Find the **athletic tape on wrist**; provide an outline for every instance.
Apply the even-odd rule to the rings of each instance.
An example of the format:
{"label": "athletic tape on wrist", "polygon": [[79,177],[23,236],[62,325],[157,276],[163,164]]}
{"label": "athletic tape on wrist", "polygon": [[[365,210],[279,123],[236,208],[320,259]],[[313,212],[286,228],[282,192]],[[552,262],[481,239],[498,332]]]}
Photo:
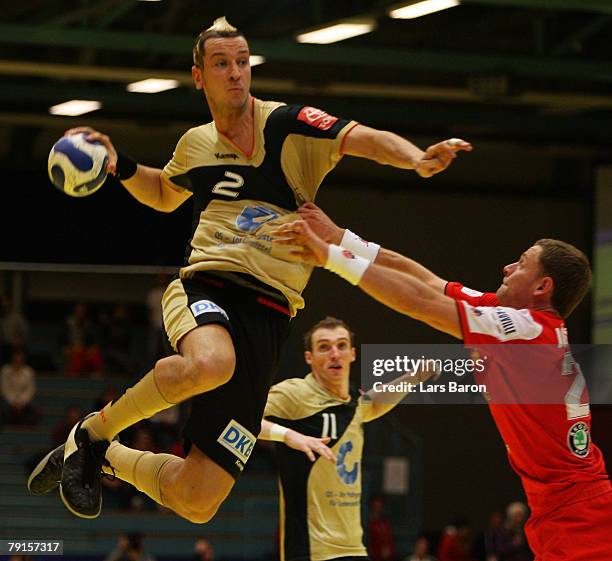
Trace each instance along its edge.
{"label": "athletic tape on wrist", "polygon": [[363,239],[359,236],[346,228],[340,245],[354,254],[367,259],[370,261],[374,261],[380,249],[380,245],[373,242],[369,242]]}
{"label": "athletic tape on wrist", "polygon": [[358,285],[363,275],[371,262],[366,258],[355,255],[350,251],[340,246],[330,244],[327,262],[325,268],[337,274],[349,282],[354,285]]}
{"label": "athletic tape on wrist", "polygon": [[270,429],[269,436],[272,441],[284,442],[284,438],[289,429],[285,427],[281,426],[277,424],[273,424]]}
{"label": "athletic tape on wrist", "polygon": [[127,155],[121,152],[117,152],[116,177],[120,180],[125,180],[129,179],[135,175],[137,170],[137,162]]}

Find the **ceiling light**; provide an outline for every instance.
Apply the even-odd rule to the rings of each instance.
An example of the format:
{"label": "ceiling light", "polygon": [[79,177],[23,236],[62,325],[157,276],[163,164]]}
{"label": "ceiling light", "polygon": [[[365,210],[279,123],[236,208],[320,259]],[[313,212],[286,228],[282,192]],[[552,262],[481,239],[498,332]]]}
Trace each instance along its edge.
{"label": "ceiling light", "polygon": [[139,81],[130,83],[126,87],[127,91],[138,93],[156,93],[177,88],[179,84],[177,80],[171,79],[162,79],[150,78]]}
{"label": "ceiling light", "polygon": [[423,1],[397,7],[389,11],[389,16],[393,18],[402,19],[411,19],[419,17],[459,5],[461,0],[423,0]]}
{"label": "ceiling light", "polygon": [[297,35],[296,40],[301,43],[329,44],[371,32],[376,26],[375,20],[351,20],[330,25]]}
{"label": "ceiling light", "polygon": [[256,66],[262,64],[266,62],[266,58],[260,55],[250,55],[250,65],[251,67]]}
{"label": "ceiling light", "polygon": [[92,100],[72,100],[67,102],[55,105],[49,108],[49,114],[56,115],[75,116],[87,113],[100,109],[102,106],[101,102]]}

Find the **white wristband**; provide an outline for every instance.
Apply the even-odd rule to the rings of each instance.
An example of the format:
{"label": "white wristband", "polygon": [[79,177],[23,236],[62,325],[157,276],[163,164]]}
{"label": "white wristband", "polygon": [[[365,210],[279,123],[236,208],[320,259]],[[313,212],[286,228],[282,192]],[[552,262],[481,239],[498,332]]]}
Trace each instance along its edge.
{"label": "white wristband", "polygon": [[335,245],[330,245],[327,262],[325,268],[337,274],[349,282],[354,285],[358,285],[361,279],[371,262],[363,257],[357,256],[345,248]]}
{"label": "white wristband", "polygon": [[346,229],[341,242],[340,245],[358,256],[366,258],[370,261],[374,261],[380,249],[380,245],[373,242],[369,242],[363,239],[348,229]]}
{"label": "white wristband", "polygon": [[289,429],[286,427],[281,426],[277,424],[272,424],[269,433],[269,440],[274,441],[280,442],[284,442],[284,438]]}

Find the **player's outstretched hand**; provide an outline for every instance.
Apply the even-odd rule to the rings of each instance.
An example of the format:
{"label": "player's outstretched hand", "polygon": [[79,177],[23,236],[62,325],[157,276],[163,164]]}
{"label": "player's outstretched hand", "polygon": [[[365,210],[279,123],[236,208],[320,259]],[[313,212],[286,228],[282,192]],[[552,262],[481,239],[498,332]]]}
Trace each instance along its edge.
{"label": "player's outstretched hand", "polygon": [[322,209],[312,202],[308,202],[299,207],[298,212],[303,220],[305,220],[316,235],[327,243],[340,245],[344,234],[344,229],[336,225],[331,219]]}
{"label": "player's outstretched hand", "polygon": [[76,127],[65,131],[64,136],[67,136],[82,133],[86,134],[87,141],[96,141],[101,143],[106,148],[108,155],[108,161],[106,169],[107,173],[115,174],[117,161],[117,152],[113,144],[110,139],[110,137],[90,127]]}
{"label": "player's outstretched hand", "polygon": [[290,254],[301,259],[303,262],[318,266],[325,266],[328,257],[329,245],[314,233],[306,221],[302,220],[287,223],[280,226],[270,233],[274,237],[273,242],[280,245],[297,246],[301,246],[301,249],[296,249],[290,250]]}
{"label": "player's outstretched hand", "polygon": [[331,441],[329,437],[323,438],[319,438],[307,436],[293,430],[289,429],[285,435],[284,439],[284,443],[291,448],[305,453],[309,459],[313,462],[317,459],[317,455],[322,457],[334,463],[336,459],[334,452],[326,445]]}
{"label": "player's outstretched hand", "polygon": [[456,138],[452,138],[438,143],[428,147],[423,156],[416,164],[415,170],[421,177],[428,178],[446,169],[457,156],[457,152],[464,151],[470,152],[473,148],[469,142]]}

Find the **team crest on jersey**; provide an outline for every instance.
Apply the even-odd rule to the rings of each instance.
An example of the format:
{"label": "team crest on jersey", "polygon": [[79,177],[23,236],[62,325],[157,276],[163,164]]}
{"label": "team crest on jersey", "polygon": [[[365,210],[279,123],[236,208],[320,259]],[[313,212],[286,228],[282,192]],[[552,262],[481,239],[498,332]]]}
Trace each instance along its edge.
{"label": "team crest on jersey", "polygon": [[358,474],[359,466],[358,462],[354,462],[351,468],[348,470],[345,460],[347,455],[352,451],[353,447],[352,441],[347,441],[340,446],[337,456],[336,465],[336,470],[341,480],[347,485],[352,485],[356,483]]}
{"label": "team crest on jersey", "polygon": [[297,117],[300,120],[312,126],[324,131],[328,130],[338,121],[337,117],[332,116],[321,110],[313,107],[303,107],[300,111]]}
{"label": "team crest on jersey", "polygon": [[567,439],[568,446],[571,452],[575,455],[582,458],[588,455],[590,450],[590,433],[588,425],[583,422],[577,422],[569,429]]}
{"label": "team crest on jersey", "polygon": [[239,461],[235,463],[240,467],[241,463],[246,463],[252,452],[256,439],[253,435],[239,423],[232,419],[222,432],[216,441],[237,457]]}
{"label": "team crest on jersey", "polygon": [[236,226],[241,230],[245,232],[253,233],[263,225],[268,222],[276,218],[280,215],[271,209],[260,205],[254,207],[248,206],[244,208],[236,220]]}

